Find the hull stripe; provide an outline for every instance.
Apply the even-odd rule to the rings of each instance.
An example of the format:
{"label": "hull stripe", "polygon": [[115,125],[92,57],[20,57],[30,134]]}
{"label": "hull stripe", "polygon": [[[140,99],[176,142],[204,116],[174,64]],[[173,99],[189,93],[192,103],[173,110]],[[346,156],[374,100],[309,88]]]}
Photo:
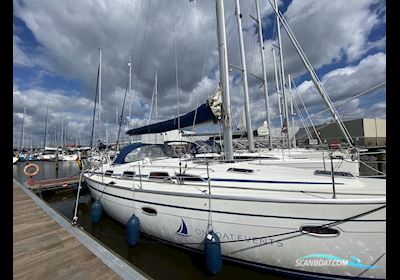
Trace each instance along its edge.
{"label": "hull stripe", "polygon": [[[261,180],[241,179],[237,179],[217,178],[210,178],[210,181],[229,182],[253,183],[259,183],[280,184],[302,184],[323,185],[330,185],[333,183],[329,182],[313,182],[293,181],[285,181],[265,180]],[[122,176],[122,174],[118,174],[116,173],[111,176],[112,177],[118,177]],[[135,175],[136,178],[142,177],[148,177],[148,175]],[[99,175],[103,175],[102,174],[101,172],[93,172],[93,174]],[[337,182],[334,184],[339,185],[344,185],[344,183],[341,183]],[[207,181],[207,178],[201,178],[205,181]]]}
{"label": "hull stripe", "polygon": [[[278,181],[264,180],[260,180],[240,179],[235,179],[215,178],[211,178],[210,181],[230,182],[239,182],[258,183],[262,183],[281,184],[304,184],[323,185],[330,185],[333,183],[329,182],[312,182],[292,181]],[[337,185],[342,185],[345,183],[334,183]],[[207,179],[205,178],[204,178],[205,180]]]}
{"label": "hull stripe", "polygon": [[[366,199],[355,203],[352,201],[339,201],[335,199],[329,199],[321,197],[319,200],[314,199],[312,200],[308,199],[300,201],[296,201],[296,199],[283,200],[277,199],[261,199],[256,197],[236,196],[216,195],[212,195],[212,199],[221,200],[229,200],[252,201],[275,203],[304,204],[338,204],[342,205],[359,204],[366,204],[370,205],[375,204],[382,205],[386,203],[385,195],[373,201]],[[150,190],[146,189],[139,189],[134,191],[136,192],[149,193],[167,195],[181,196],[190,197],[203,198],[208,193],[204,193],[198,194],[190,193],[174,192],[172,195],[171,192]],[[94,180],[89,177],[85,179],[104,186],[106,185],[110,187],[125,190],[131,191],[133,187],[127,187],[113,184],[112,185]],[[292,192],[312,195],[315,193],[328,194],[324,192],[302,191],[286,190],[282,190],[282,192]],[[263,189],[247,188],[236,187],[218,186],[211,186],[214,188],[227,188],[249,190],[258,190],[263,191]],[[354,195],[350,193],[336,193],[342,195]],[[264,191],[280,191],[275,189],[268,189]],[[360,194],[366,196],[371,194]],[[116,178],[114,178],[125,181],[127,180]],[[147,180],[142,182],[148,182]],[[200,186],[198,185],[192,185],[195,186]],[[328,193],[331,195],[332,193]]]}
{"label": "hull stripe", "polygon": [[[213,213],[218,213],[222,214],[235,215],[245,216],[260,217],[274,218],[283,219],[302,220],[317,221],[332,221],[336,222],[345,221],[347,220],[330,219],[312,218],[297,217],[279,216],[271,215],[251,214],[247,213],[229,212],[223,211],[213,210]],[[133,200],[138,202],[161,206],[167,207],[174,208],[189,210],[205,212],[209,212],[209,209],[203,209],[187,207],[160,203],[149,201],[139,200],[117,195],[102,191],[93,187],[88,184],[90,188],[98,192],[111,196],[126,200],[133,201]],[[386,222],[386,220],[352,220],[346,222]]]}

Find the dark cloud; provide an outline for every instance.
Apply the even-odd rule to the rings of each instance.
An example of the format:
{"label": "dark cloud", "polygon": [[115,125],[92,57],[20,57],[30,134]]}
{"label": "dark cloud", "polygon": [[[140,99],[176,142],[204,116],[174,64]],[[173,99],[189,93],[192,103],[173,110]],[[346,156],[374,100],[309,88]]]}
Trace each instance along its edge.
{"label": "dark cloud", "polygon": [[[131,107],[131,126],[144,124],[148,121],[156,68],[158,73],[158,113],[160,121],[177,114],[176,93],[176,60],[178,65],[178,81],[180,96],[180,112],[186,112],[193,109],[215,91],[219,75],[215,12],[215,1],[156,1],[53,1],[32,0],[28,1],[14,1],[14,15],[22,20],[31,31],[38,45],[27,46],[18,27],[14,26],[14,66],[30,69],[42,69],[44,74],[39,75],[31,82],[29,90],[19,90],[26,81],[14,76],[14,139],[20,134],[21,114],[25,105],[30,119],[27,124],[38,139],[43,136],[46,105],[48,101],[52,119],[49,128],[61,125],[63,113],[67,115],[69,131],[73,134],[79,134],[82,139],[90,137],[98,58],[98,48],[102,48],[102,121],[108,124],[111,136],[116,134],[115,109],[120,115],[128,77],[128,60],[131,55],[133,64],[132,90],[125,107],[125,117]],[[311,62],[317,68],[335,61],[358,62],[371,49],[385,50],[385,37],[374,42],[367,40],[372,30],[384,22],[384,7],[379,5],[375,12],[370,7],[375,1],[342,1],[294,0],[284,14]],[[385,64],[382,58],[383,53],[360,65],[333,71],[322,79],[332,99],[336,100],[360,91],[360,85],[368,86],[385,75]],[[261,76],[261,67],[255,22],[250,17],[256,14],[253,2],[241,1],[242,22],[248,72]],[[229,64],[240,66],[239,47],[233,1],[225,1]],[[265,120],[264,99],[259,87],[259,81],[249,75],[249,87],[252,110],[253,126],[258,126]],[[67,91],[62,98],[59,90],[46,88],[46,74],[81,80],[82,86],[81,92]],[[305,71],[296,53],[288,41],[287,37],[283,35],[286,74],[291,73],[294,77],[302,75]],[[273,40],[267,40],[265,44],[265,50],[271,106],[271,116],[277,120],[275,85],[271,52]],[[243,92],[241,83],[234,83],[231,88],[233,117],[237,123],[243,111]],[[260,1],[263,17],[268,19],[268,27],[273,27],[272,10],[267,1]],[[308,106],[323,107],[317,95],[302,93]],[[298,87],[303,92],[313,91],[304,83]],[[368,69],[369,63],[378,63],[379,67]],[[241,74],[236,70],[232,70],[231,76]]]}

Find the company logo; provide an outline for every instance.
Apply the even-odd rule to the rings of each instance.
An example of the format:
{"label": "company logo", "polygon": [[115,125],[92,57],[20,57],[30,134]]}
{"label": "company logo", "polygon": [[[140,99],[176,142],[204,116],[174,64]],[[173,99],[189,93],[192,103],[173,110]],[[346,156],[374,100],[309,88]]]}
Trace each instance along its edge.
{"label": "company logo", "polygon": [[187,227],[183,219],[181,219],[181,224],[179,228],[176,233],[182,236],[191,236],[188,233]]}
{"label": "company logo", "polygon": [[348,267],[352,267],[362,269],[376,269],[383,268],[383,266],[379,266],[369,265],[363,264],[360,259],[354,256],[351,257],[351,260],[344,259],[340,257],[335,256],[326,254],[312,254],[300,258],[296,260],[295,266],[325,266]]}

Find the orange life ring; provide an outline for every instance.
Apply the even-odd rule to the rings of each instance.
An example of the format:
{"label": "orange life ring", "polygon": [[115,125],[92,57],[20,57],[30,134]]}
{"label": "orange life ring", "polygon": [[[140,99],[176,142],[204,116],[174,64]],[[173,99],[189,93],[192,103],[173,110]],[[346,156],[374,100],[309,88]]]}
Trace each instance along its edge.
{"label": "orange life ring", "polygon": [[[40,169],[39,165],[35,164],[29,164],[25,166],[23,171],[26,176],[30,176],[31,177],[37,175],[40,170]],[[32,167],[33,167],[36,169],[32,172],[28,172],[28,170]]]}

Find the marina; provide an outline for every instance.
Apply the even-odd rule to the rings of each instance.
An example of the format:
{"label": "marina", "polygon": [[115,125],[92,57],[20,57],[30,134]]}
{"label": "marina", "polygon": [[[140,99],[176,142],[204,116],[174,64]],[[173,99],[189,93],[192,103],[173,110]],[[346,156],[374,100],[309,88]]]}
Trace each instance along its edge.
{"label": "marina", "polygon": [[[66,0],[57,13],[45,0],[32,3],[14,3],[14,104],[13,154],[14,278],[57,279],[77,278],[134,279],[337,279],[386,279],[387,260],[386,245],[386,6],[384,1],[331,2],[259,0],[251,2],[232,0],[152,2],[138,0],[98,5],[84,2],[72,6]],[[26,62],[28,45],[32,51],[32,64]],[[52,28],[43,26],[43,16]]]}
{"label": "marina", "polygon": [[[90,206],[92,202],[90,194],[86,193],[81,196],[79,201],[78,214],[79,218],[78,223],[79,227],[91,236],[109,248],[119,256],[139,269],[149,277],[153,279],[209,279],[210,277],[205,268],[202,255],[188,251],[183,251],[166,243],[145,236],[141,236],[141,240],[137,246],[133,248],[129,247],[126,241],[125,234],[125,227],[105,214],[100,224],[93,224],[90,215]],[[71,189],[60,189],[55,191],[47,191],[43,192],[43,199],[56,211],[65,219],[71,222],[74,214],[74,210],[76,195]],[[231,279],[240,275],[254,279],[265,279],[267,274],[269,279],[279,280],[290,279],[261,271],[254,270],[228,262],[224,262],[223,267],[223,271],[219,274],[211,277],[214,279]],[[76,165],[71,165],[66,162],[60,165],[58,175],[65,177],[70,176],[78,171]],[[46,170],[47,176],[56,176],[54,162],[39,162],[42,170]],[[18,165],[14,167],[14,178],[20,182],[26,182],[29,178],[19,171],[24,167]]]}

